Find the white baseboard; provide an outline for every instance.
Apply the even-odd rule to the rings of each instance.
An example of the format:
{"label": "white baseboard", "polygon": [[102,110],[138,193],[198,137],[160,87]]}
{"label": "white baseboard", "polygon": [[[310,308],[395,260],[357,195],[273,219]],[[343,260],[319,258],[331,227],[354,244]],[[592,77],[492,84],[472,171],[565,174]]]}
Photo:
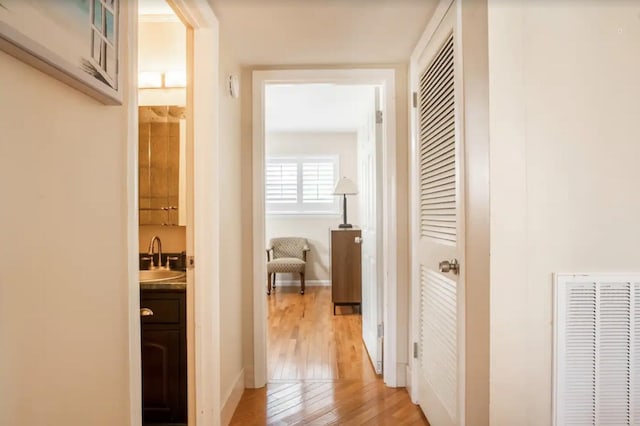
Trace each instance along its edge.
{"label": "white baseboard", "polygon": [[229,424],[241,398],[245,387],[244,369],[242,369],[235,382],[233,386],[223,400],[222,408],[221,413],[221,425],[225,426]]}
{"label": "white baseboard", "polygon": [[255,383],[254,368],[253,364],[250,364],[250,363],[245,365],[244,369],[244,373],[245,383],[244,382],[245,389],[254,389],[256,388]]}
{"label": "white baseboard", "polygon": [[406,371],[407,385],[406,387],[410,397],[413,403],[416,404],[417,400],[416,389],[414,389],[414,386],[411,365],[409,362],[406,367]]}
{"label": "white baseboard", "polygon": [[[320,286],[331,286],[331,280],[305,280],[305,286],[311,287]],[[300,280],[277,280],[276,287],[281,287],[300,286]]]}
{"label": "white baseboard", "polygon": [[397,364],[396,373],[397,387],[406,387],[407,385],[407,378],[406,374],[407,370],[407,364],[403,363],[399,363]]}

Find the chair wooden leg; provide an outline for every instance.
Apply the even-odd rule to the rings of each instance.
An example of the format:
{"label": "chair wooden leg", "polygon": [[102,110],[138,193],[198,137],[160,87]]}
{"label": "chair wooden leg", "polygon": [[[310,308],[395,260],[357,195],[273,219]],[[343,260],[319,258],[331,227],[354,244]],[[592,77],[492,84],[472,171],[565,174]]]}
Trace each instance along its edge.
{"label": "chair wooden leg", "polygon": [[300,273],[301,287],[300,294],[304,294],[305,292],[305,275],[304,273]]}
{"label": "chair wooden leg", "polygon": [[276,273],[273,273],[272,276],[272,288],[275,293],[276,285]]}
{"label": "chair wooden leg", "polygon": [[271,275],[273,274],[268,273],[267,280],[267,295],[270,295],[271,293]]}

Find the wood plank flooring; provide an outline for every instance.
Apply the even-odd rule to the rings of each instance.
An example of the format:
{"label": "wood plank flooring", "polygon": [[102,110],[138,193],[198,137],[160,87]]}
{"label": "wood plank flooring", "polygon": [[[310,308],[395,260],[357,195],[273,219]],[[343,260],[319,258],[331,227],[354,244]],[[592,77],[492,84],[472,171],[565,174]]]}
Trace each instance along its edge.
{"label": "wood plank flooring", "polygon": [[419,408],[412,404],[404,388],[388,388],[374,372],[361,339],[361,316],[353,313],[351,307],[339,307],[336,316],[332,316],[331,289],[327,287],[308,287],[305,296],[300,295],[295,287],[278,287],[275,293],[268,297],[268,370],[269,384],[263,389],[246,389],[232,419],[231,425],[361,425],[365,424],[392,425],[428,425]]}

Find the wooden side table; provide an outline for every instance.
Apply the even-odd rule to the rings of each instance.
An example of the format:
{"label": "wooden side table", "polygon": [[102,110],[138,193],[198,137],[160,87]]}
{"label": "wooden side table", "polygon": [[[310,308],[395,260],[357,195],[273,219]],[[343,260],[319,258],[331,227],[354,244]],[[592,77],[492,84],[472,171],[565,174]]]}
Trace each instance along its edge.
{"label": "wooden side table", "polygon": [[361,278],[362,273],[361,262],[361,231],[358,229],[331,229],[331,271],[332,293],[333,312],[335,316],[336,305],[351,305],[358,306],[358,311],[361,312],[362,291]]}

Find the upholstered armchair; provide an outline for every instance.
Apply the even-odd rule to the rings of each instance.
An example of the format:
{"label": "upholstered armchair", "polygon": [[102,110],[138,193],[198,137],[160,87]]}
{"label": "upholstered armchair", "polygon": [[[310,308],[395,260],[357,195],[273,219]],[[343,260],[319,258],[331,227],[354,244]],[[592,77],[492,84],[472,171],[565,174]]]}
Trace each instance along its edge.
{"label": "upholstered armchair", "polygon": [[304,294],[305,290],[305,272],[307,252],[310,251],[306,239],[294,237],[285,237],[283,238],[274,238],[270,240],[268,248],[266,249],[268,278],[267,295],[271,294],[272,286],[275,292],[276,273],[298,273],[300,276],[301,289],[299,293]]}

